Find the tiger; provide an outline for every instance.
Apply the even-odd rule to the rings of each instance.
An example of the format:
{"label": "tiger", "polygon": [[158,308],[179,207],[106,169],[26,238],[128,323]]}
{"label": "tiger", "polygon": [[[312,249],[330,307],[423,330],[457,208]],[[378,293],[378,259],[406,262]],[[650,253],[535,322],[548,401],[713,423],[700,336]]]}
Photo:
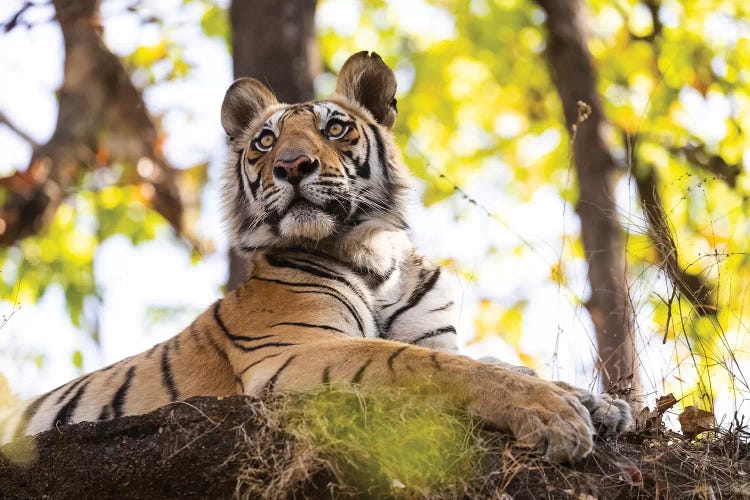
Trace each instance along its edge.
{"label": "tiger", "polygon": [[528,370],[494,360],[475,360],[457,353],[453,287],[448,273],[419,254],[409,240],[405,209],[411,179],[395,145],[392,129],[397,115],[396,76],[376,53],[364,51],[352,55],[341,68],[332,98],[294,104],[280,103],[264,83],[244,77],[230,85],[221,107],[221,123],[228,137],[229,153],[222,177],[223,214],[232,247],[246,259],[248,280],[210,306],[180,333],[144,352],[82,376],[0,414],[0,443],[55,428],[64,433],[66,425],[83,421],[101,421],[143,413],[194,396],[263,395],[271,393],[304,393],[336,384],[364,389],[399,388],[431,393],[468,410],[475,418],[511,435],[522,445],[532,448],[551,461],[576,461],[591,453],[596,435],[615,436],[631,425],[631,414],[625,402],[540,378]]}

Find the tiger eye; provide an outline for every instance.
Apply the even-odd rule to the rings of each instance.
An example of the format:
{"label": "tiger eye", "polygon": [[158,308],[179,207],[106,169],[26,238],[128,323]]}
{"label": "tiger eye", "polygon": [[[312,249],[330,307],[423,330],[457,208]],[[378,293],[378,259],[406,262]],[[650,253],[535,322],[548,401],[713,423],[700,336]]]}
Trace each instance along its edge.
{"label": "tiger eye", "polygon": [[275,137],[270,133],[265,133],[259,138],[258,143],[262,148],[266,149],[270,149],[273,145],[275,142]]}
{"label": "tiger eye", "polygon": [[329,129],[329,133],[334,136],[336,136],[340,134],[343,130],[343,126],[342,125],[338,123],[333,123]]}
{"label": "tiger eye", "polygon": [[343,136],[346,132],[347,127],[343,124],[337,121],[334,121],[328,125],[327,130],[327,135],[333,139],[337,139]]}

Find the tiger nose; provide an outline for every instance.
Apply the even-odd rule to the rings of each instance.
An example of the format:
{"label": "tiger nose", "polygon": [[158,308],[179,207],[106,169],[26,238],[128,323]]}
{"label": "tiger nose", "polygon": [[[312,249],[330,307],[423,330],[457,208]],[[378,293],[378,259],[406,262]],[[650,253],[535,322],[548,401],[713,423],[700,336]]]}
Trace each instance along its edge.
{"label": "tiger nose", "polygon": [[295,159],[290,161],[279,159],[274,163],[273,176],[278,180],[286,181],[293,185],[298,185],[302,179],[310,175],[318,169],[319,163],[317,159],[313,159],[306,155],[300,155]]}

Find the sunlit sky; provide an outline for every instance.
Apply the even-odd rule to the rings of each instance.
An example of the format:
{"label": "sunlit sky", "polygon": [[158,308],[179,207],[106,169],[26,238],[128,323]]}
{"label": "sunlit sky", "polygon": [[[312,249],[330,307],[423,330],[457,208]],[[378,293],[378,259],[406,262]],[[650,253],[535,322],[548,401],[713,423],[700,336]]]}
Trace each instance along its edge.
{"label": "sunlit sky", "polygon": [[[197,2],[184,7],[182,0],[150,0],[142,3],[165,18],[171,39],[187,48],[185,58],[193,68],[185,79],[148,86],[143,96],[152,114],[159,117],[168,137],[164,151],[170,163],[182,169],[208,160],[210,179],[202,195],[201,236],[215,242],[217,251],[192,265],[186,248],[168,234],[134,247],[125,237],[114,237],[102,244],[96,254],[95,274],[102,301],[98,308],[100,345],[72,325],[65,308],[63,290],[52,285],[38,304],[23,303],[0,333],[0,369],[16,392],[25,397],[53,388],[80,373],[70,360],[76,350],[83,352],[83,371],[93,370],[143,350],[177,333],[217,297],[226,278],[226,241],[219,218],[217,180],[225,155],[225,139],[219,123],[219,107],[232,77],[231,59],[222,40],[207,38],[200,29],[201,6]],[[576,297],[587,297],[585,263],[580,261],[566,292],[548,279],[552,264],[559,258],[564,233],[577,234],[579,223],[571,207],[566,207],[553,189],[540,189],[527,204],[503,195],[510,177],[500,158],[490,162],[470,183],[461,187],[498,217],[493,219],[457,196],[426,209],[419,203],[421,186],[414,191],[409,213],[413,239],[423,254],[435,259],[455,259],[478,276],[477,282],[463,280],[457,291],[460,308],[460,337],[464,343],[473,337],[478,300],[487,298],[510,307],[520,299],[529,300],[523,319],[522,350],[532,356],[540,373],[589,387],[594,379],[594,328]],[[33,29],[17,28],[0,38],[0,111],[38,142],[44,143],[54,131],[57,105],[54,93],[62,81],[63,46],[51,5],[31,9],[27,20],[39,23]],[[102,9],[106,43],[117,55],[127,55],[140,45],[159,42],[163,33],[153,25],[143,25],[124,8],[131,2],[105,0]],[[424,44],[456,36],[451,15],[420,0],[392,0],[387,12],[404,31],[416,34]],[[378,49],[368,32],[353,32],[361,9],[356,0],[321,0],[317,16],[317,25],[355,36],[362,49]],[[684,125],[709,141],[717,139],[727,106],[684,91]],[[26,167],[31,151],[30,145],[0,124],[0,176]],[[662,378],[670,372],[674,347],[655,343],[644,350],[646,392],[660,391]],[[471,356],[493,355],[511,362],[519,362],[515,351],[500,337],[462,347]],[[563,140],[555,130],[528,141],[528,161]],[[520,244],[519,235],[533,244],[533,250],[515,258],[492,256],[490,248],[512,248]],[[0,19],[5,19],[20,8],[22,0],[0,1]],[[495,131],[501,135],[516,126],[514,116],[499,116]],[[154,319],[148,312],[152,307],[171,309],[175,313]],[[412,74],[397,73],[401,90],[408,88]],[[650,324],[650,308],[639,309],[639,324]],[[618,200],[631,200],[626,182],[619,187]],[[14,305],[5,301],[0,312],[9,315]],[[324,77],[318,82],[320,91],[332,87]],[[333,59],[333,66],[341,66],[346,53]],[[626,202],[625,213],[636,210]]]}

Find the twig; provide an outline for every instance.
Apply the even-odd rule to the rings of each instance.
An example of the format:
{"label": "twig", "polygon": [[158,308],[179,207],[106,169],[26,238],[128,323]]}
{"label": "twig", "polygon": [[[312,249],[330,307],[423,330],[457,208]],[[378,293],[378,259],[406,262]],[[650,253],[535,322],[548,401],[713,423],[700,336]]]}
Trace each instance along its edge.
{"label": "twig", "polygon": [[40,147],[40,144],[33,139],[30,135],[20,129],[8,118],[6,114],[0,111],[0,123],[8,127],[11,131],[30,144],[35,149]]}

